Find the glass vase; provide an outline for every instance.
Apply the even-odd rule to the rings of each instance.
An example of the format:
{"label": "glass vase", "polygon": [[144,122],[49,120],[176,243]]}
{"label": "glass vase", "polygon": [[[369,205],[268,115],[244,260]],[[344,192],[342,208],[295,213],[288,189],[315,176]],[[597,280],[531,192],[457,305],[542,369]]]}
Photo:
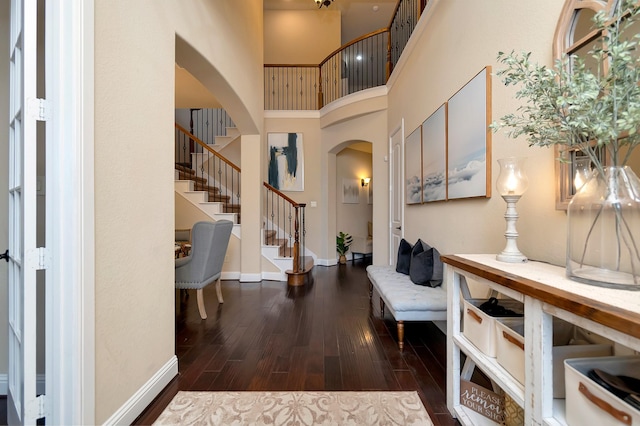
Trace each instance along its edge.
{"label": "glass vase", "polygon": [[572,198],[568,206],[567,275],[570,279],[589,284],[606,287],[640,291],[640,181],[631,168],[614,166],[593,170],[585,183]]}

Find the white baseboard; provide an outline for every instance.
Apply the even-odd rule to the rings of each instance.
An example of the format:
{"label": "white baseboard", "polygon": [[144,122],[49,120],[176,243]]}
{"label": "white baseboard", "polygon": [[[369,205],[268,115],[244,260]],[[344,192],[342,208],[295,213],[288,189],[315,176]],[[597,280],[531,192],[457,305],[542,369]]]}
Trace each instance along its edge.
{"label": "white baseboard", "polygon": [[283,280],[283,274],[280,272],[262,272],[262,278],[263,280],[276,281],[286,281],[286,276]]}
{"label": "white baseboard", "polygon": [[239,280],[241,275],[240,272],[224,272],[224,270],[221,274],[221,280]]}
{"label": "white baseboard", "polygon": [[316,265],[321,266],[333,266],[337,265],[338,262],[336,258],[330,259],[321,259],[317,258],[315,263]]}
{"label": "white baseboard", "polygon": [[[36,374],[36,394],[45,394],[46,390],[45,374]],[[8,374],[0,374],[0,396],[6,396],[8,393]]]}
{"label": "white baseboard", "polygon": [[262,274],[260,273],[251,274],[245,273],[241,273],[240,276],[239,281],[242,282],[258,282],[262,280]]}
{"label": "white baseboard", "polygon": [[118,410],[103,424],[107,425],[112,425],[131,424],[178,373],[178,361],[175,355],[163,366]]}

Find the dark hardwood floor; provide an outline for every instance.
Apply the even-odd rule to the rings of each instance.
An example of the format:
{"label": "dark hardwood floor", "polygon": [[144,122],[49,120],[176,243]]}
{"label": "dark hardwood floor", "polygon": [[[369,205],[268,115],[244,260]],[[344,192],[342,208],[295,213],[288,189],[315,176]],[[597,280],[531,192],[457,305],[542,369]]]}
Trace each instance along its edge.
{"label": "dark hardwood floor", "polygon": [[[241,391],[246,390],[329,390],[342,391],[365,390],[416,390],[435,425],[459,425],[447,412],[445,391],[446,343],[444,334],[430,322],[408,322],[405,327],[405,350],[401,353],[398,349],[395,323],[389,315],[381,320],[378,300],[375,293],[371,304],[368,293],[369,285],[363,260],[341,266],[314,267],[314,282],[299,288],[288,288],[285,282],[240,283],[236,281],[222,281],[225,304],[218,305],[214,286],[209,286],[204,290],[208,319],[201,320],[197,310],[195,292],[185,299],[176,292],[176,349],[179,365],[179,374],[138,418],[133,424],[152,424],[179,390]],[[6,424],[6,399],[0,399],[0,424]]]}
{"label": "dark hardwood floor", "polygon": [[133,424],[152,424],[179,390],[240,391],[277,390],[416,390],[436,425],[458,425],[446,409],[445,380],[446,340],[444,334],[431,322],[412,322],[405,325],[405,350],[401,353],[398,349],[395,323],[389,316],[383,320],[379,317],[379,305],[376,294],[370,304],[365,262],[357,260],[355,264],[330,267],[314,267],[314,282],[303,287],[289,288],[284,282],[241,283],[234,281],[222,281],[225,304],[218,305],[213,285],[204,289],[208,319],[203,321],[198,315],[195,293],[186,299],[177,296],[176,309],[176,351],[179,363],[179,374]]}

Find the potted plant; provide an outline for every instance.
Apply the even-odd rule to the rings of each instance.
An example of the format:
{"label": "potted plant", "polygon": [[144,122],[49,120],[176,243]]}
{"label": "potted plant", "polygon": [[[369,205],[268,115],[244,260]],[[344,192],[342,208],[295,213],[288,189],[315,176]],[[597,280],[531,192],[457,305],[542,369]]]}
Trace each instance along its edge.
{"label": "potted plant", "polygon": [[347,233],[340,231],[336,238],[336,249],[339,255],[339,264],[346,264],[346,256],[345,256],[348,251],[351,244],[352,244],[353,240],[352,236]]}
{"label": "potted plant", "polygon": [[[571,56],[559,59],[552,68],[532,63],[529,53],[498,53],[498,61],[507,67],[497,72],[505,84],[519,86],[516,97],[525,101],[516,113],[508,114],[490,126],[495,131],[507,127],[509,137],[526,136],[530,146],[545,146],[560,145],[566,148],[577,148],[589,158],[593,169],[588,175],[588,179],[571,199],[568,209],[567,274],[570,278],[587,283],[617,288],[640,289],[640,180],[626,164],[632,151],[640,142],[640,37],[631,26],[640,19],[640,5],[630,0],[620,0],[612,14],[602,10],[593,17],[594,27],[601,35],[588,54],[588,65],[582,57]],[[607,162],[603,162],[602,152],[606,152]]]}

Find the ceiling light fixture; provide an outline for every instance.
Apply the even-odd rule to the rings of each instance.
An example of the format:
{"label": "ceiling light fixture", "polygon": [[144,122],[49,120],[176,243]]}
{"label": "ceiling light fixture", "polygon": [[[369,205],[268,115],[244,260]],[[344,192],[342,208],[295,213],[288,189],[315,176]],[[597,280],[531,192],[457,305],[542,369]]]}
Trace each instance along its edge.
{"label": "ceiling light fixture", "polygon": [[318,6],[318,8],[322,8],[322,6],[329,7],[332,3],[335,0],[315,0],[315,2]]}

